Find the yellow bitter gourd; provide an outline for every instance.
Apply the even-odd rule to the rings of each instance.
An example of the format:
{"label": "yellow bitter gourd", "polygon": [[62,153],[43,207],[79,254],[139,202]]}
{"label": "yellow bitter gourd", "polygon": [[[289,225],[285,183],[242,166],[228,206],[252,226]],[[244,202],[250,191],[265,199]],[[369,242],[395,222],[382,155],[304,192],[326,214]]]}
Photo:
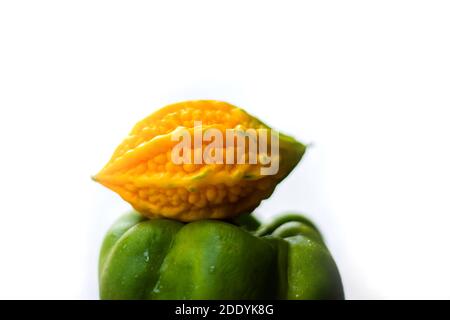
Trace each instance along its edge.
{"label": "yellow bitter gourd", "polygon": [[[164,107],[136,124],[128,136],[116,149],[111,159],[101,171],[93,179],[116,192],[143,215],[152,218],[170,218],[182,221],[190,221],[202,219],[223,219],[250,212],[258,206],[260,202],[270,196],[279,182],[290,173],[304,154],[305,146],[294,139],[285,135],[279,134],[279,158],[272,157],[272,161],[279,160],[279,171],[273,175],[263,175],[261,169],[264,165],[258,160],[269,155],[271,139],[267,138],[269,145],[265,154],[257,150],[257,163],[249,163],[251,149],[246,145],[241,163],[237,163],[237,150],[228,150],[224,139],[220,152],[222,161],[211,163],[190,163],[174,164],[172,150],[180,142],[173,139],[173,134],[183,129],[193,136],[200,120],[203,134],[206,130],[213,129],[222,133],[225,138],[227,129],[233,129],[235,133],[241,133],[248,129],[254,129],[258,132],[265,130],[269,132],[269,136],[274,133],[269,127],[243,110],[225,102],[204,100],[177,103]],[[226,152],[234,153],[233,163],[226,164]],[[191,161],[198,150],[199,146],[192,146]],[[209,142],[202,141],[200,152],[204,151]],[[234,148],[237,148],[237,136],[234,136]]]}

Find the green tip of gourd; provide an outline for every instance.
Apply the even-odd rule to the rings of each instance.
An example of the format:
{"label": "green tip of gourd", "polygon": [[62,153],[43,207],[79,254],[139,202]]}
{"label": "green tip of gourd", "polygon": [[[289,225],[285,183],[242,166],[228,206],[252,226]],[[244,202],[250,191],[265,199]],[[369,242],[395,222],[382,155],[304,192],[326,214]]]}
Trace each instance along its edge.
{"label": "green tip of gourd", "polygon": [[306,145],[298,141],[294,138],[290,136],[280,133],[279,136],[279,142],[280,154],[282,158],[281,162],[282,170],[285,177],[295,168],[302,158],[306,151],[307,147]]}

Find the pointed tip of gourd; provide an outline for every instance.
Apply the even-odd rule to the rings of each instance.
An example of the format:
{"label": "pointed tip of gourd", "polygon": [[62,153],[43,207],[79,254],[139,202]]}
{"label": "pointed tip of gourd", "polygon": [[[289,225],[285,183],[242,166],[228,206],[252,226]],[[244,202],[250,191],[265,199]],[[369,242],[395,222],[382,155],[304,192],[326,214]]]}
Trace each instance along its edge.
{"label": "pointed tip of gourd", "polygon": [[105,182],[106,175],[105,172],[106,165],[105,167],[101,169],[98,173],[95,174],[90,177],[92,181],[102,184]]}
{"label": "pointed tip of gourd", "polygon": [[281,133],[280,136],[281,143],[282,147],[286,148],[286,149],[291,151],[298,162],[302,158],[306,151],[309,147],[309,145],[304,144],[295,139],[294,137],[286,135]]}
{"label": "pointed tip of gourd", "polygon": [[97,173],[97,174],[91,176],[91,180],[98,183],[102,183],[101,173]]}
{"label": "pointed tip of gourd", "polygon": [[303,156],[306,151],[309,147],[309,145],[305,144],[302,143],[296,140],[295,141],[295,147],[297,151],[301,158],[301,156]]}

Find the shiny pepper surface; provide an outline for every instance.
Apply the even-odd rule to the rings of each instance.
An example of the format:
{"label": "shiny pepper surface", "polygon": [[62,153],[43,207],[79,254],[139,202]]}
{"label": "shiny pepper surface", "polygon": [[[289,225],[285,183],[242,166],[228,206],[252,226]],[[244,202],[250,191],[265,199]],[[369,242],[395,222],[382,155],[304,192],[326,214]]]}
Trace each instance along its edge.
{"label": "shiny pepper surface", "polygon": [[311,222],[302,216],[289,214],[285,215],[266,225],[261,225],[251,216],[243,216],[232,222],[212,220],[197,221],[185,224],[177,221],[162,219],[148,220],[133,211],[119,219],[112,227],[106,236],[102,247],[99,266],[100,292],[101,299],[344,299],[344,294],[340,276],[337,267],[318,230]]}

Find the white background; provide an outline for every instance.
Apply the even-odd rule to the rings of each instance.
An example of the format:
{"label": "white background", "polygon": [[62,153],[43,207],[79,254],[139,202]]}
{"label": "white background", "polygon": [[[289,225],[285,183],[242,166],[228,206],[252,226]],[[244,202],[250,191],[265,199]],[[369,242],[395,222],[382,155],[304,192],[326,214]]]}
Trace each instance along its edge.
{"label": "white background", "polygon": [[340,267],[348,298],[450,298],[450,195],[449,110],[450,106],[450,3],[446,1],[190,1],[1,1],[0,9],[0,298],[97,299],[96,263],[101,239],[109,225],[129,207],[118,196],[89,179],[99,170],[136,121],[168,103],[189,99],[218,99],[228,101],[246,109],[271,125],[307,143],[314,143],[299,167],[257,211],[264,219],[288,209],[307,213],[319,224]]}

